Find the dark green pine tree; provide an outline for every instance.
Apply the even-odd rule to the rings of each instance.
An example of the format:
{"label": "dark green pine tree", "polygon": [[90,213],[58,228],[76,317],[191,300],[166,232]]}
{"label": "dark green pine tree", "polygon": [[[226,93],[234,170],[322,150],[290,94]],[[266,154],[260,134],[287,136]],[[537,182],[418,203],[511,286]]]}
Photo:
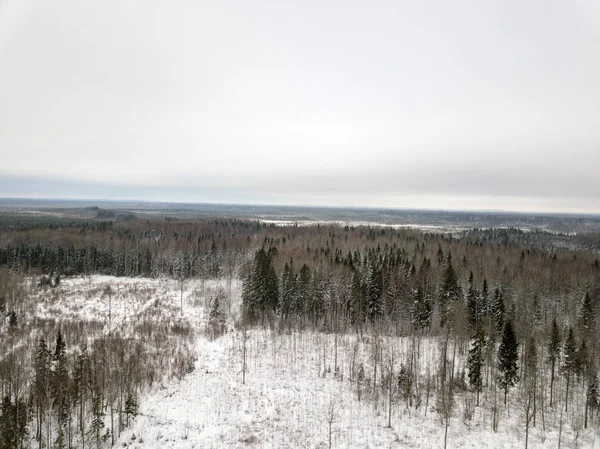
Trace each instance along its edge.
{"label": "dark green pine tree", "polygon": [[312,277],[309,295],[309,314],[315,326],[316,326],[321,318],[323,318],[325,311],[325,280],[323,274],[320,270],[315,270]]}
{"label": "dark green pine tree", "polygon": [[293,267],[293,260],[290,260],[290,262],[285,264],[282,274],[281,287],[281,310],[283,321],[287,320],[295,301],[296,287],[296,276]]}
{"label": "dark green pine tree", "polygon": [[348,311],[351,324],[358,326],[361,330],[366,316],[366,309],[364,297],[364,293],[359,270],[354,270],[351,287],[350,295],[348,303]]}
{"label": "dark green pine tree", "polygon": [[419,283],[415,292],[411,312],[411,317],[414,328],[421,330],[430,327],[431,324],[432,308],[431,300],[426,296],[424,286],[420,283]]}
{"label": "dark green pine tree", "polygon": [[582,339],[576,354],[576,374],[578,379],[585,378],[587,375],[590,368],[590,364],[589,355],[586,343],[584,339]]}
{"label": "dark green pine tree", "polygon": [[550,364],[551,369],[550,390],[550,401],[549,405],[552,406],[553,400],[553,389],[555,377],[556,366],[560,359],[560,355],[561,345],[562,340],[558,326],[555,317],[552,323],[550,339],[548,346],[548,360]]}
{"label": "dark green pine tree", "polygon": [[18,447],[17,442],[13,435],[12,422],[13,405],[9,397],[5,396],[2,401],[1,407],[0,424],[0,449],[9,449]]}
{"label": "dark green pine tree", "polygon": [[258,307],[258,298],[260,293],[259,276],[257,268],[257,256],[255,255],[251,268],[247,271],[242,284],[242,300],[245,310],[249,315],[254,316]]}
{"label": "dark green pine tree", "polygon": [[474,273],[470,272],[468,283],[467,300],[467,308],[469,315],[469,323],[472,329],[476,329],[478,322],[480,318],[479,307],[479,292],[474,288],[473,281],[473,274]]}
{"label": "dark green pine tree", "polygon": [[438,265],[442,265],[444,261],[444,254],[442,249],[441,246],[438,245],[437,256],[437,261]]}
{"label": "dark green pine tree", "polygon": [[469,371],[469,382],[471,386],[476,392],[476,405],[479,406],[479,394],[483,385],[482,373],[484,361],[484,351],[486,344],[486,339],[483,327],[480,323],[477,327],[476,331],[471,340],[471,348],[470,348],[467,362],[467,366]]}
{"label": "dark green pine tree", "polygon": [[449,316],[455,302],[463,300],[462,290],[458,283],[457,275],[452,265],[452,257],[449,252],[448,256],[446,269],[444,273],[443,281],[440,290],[440,308],[441,320],[440,324],[443,328]]}
{"label": "dark green pine tree", "polygon": [[308,310],[308,306],[310,299],[311,282],[312,276],[310,268],[307,264],[303,264],[298,275],[297,288],[294,305],[293,308],[296,314],[304,319],[306,317]]}
{"label": "dark green pine tree", "polygon": [[577,371],[578,362],[577,357],[577,344],[574,335],[573,328],[571,327],[565,340],[563,350],[563,358],[561,368],[561,373],[566,378],[565,411],[568,411],[569,385],[572,377]]}
{"label": "dark green pine tree", "polygon": [[5,396],[1,404],[0,429],[0,449],[7,449],[20,448],[24,447],[24,439],[27,434],[27,425],[28,421],[27,408],[25,402],[17,398],[13,403],[10,396]]}
{"label": "dark green pine tree", "polygon": [[515,385],[515,384],[519,379],[517,362],[518,362],[518,344],[512,323],[509,319],[505,324],[500,345],[498,352],[498,368],[500,373],[498,379],[500,387],[504,389],[504,404],[507,404],[507,397],[509,388]]}
{"label": "dark green pine tree", "polygon": [[92,419],[87,434],[88,439],[94,442],[97,449],[99,449],[101,445],[102,441],[102,429],[105,427],[104,420],[105,413],[104,412],[102,397],[100,396],[99,392],[94,392],[92,395]]}
{"label": "dark green pine tree", "polygon": [[382,300],[383,278],[381,269],[372,265],[367,269],[366,282],[366,297],[368,318],[373,322],[382,315]]}
{"label": "dark green pine tree", "polygon": [[4,396],[1,406],[0,427],[0,449],[10,449],[18,447],[17,439],[13,429],[14,423],[14,407],[9,396]]}
{"label": "dark green pine tree", "polygon": [[490,313],[491,315],[492,321],[496,330],[499,331],[503,328],[506,313],[506,309],[504,299],[504,292],[502,288],[498,287],[494,289],[494,296],[492,300]]}
{"label": "dark green pine tree", "polygon": [[491,306],[489,302],[489,295],[487,279],[484,278],[482,287],[481,296],[481,311],[483,316],[487,316],[490,312]]}
{"label": "dark green pine tree", "polygon": [[596,373],[592,373],[589,380],[588,385],[586,392],[586,397],[585,420],[584,427],[587,428],[588,416],[588,410],[591,409],[592,413],[599,408],[600,404],[599,390],[598,379]]}
{"label": "dark green pine tree", "polygon": [[129,426],[130,419],[136,417],[138,413],[138,405],[136,400],[134,396],[129,391],[125,403],[126,426]]}
{"label": "dark green pine tree", "polygon": [[85,426],[84,413],[86,394],[90,376],[90,371],[89,360],[86,347],[82,347],[79,352],[75,360],[75,365],[73,371],[73,377],[72,400],[74,406],[79,406],[78,420],[80,433],[83,434]]}
{"label": "dark green pine tree", "polygon": [[57,436],[55,446],[60,449],[65,448],[65,428],[67,423],[69,411],[69,377],[67,361],[65,352],[66,348],[66,344],[59,328],[57,335],[54,353],[52,357],[52,363],[53,367],[50,378],[52,395],[53,407],[56,412],[58,425]]}
{"label": "dark green pine tree", "polygon": [[40,339],[37,350],[34,364],[35,368],[33,390],[33,398],[36,412],[37,428],[37,433],[36,437],[39,441],[41,437],[42,426],[46,413],[46,409],[49,405],[50,401],[50,382],[51,358],[51,353],[48,348],[45,339]]}
{"label": "dark green pine tree", "polygon": [[528,341],[526,345],[524,353],[523,368],[524,375],[523,376],[523,381],[528,388],[534,395],[537,388],[537,372],[538,364],[537,347],[536,342],[534,337],[531,337]]}
{"label": "dark green pine tree", "polygon": [[584,334],[588,335],[594,331],[596,323],[594,306],[591,297],[587,291],[581,302],[579,310],[579,322],[580,328]]}
{"label": "dark green pine tree", "polygon": [[277,273],[272,262],[272,257],[268,256],[264,261],[264,265],[261,270],[265,281],[264,286],[263,299],[262,304],[263,310],[274,311],[278,309],[279,305],[279,289]]}
{"label": "dark green pine tree", "polygon": [[245,308],[249,314],[250,318],[256,318],[260,313],[264,317],[266,313],[275,311],[279,305],[279,288],[277,275],[270,256],[262,247],[255,255],[252,267],[245,278],[242,290],[242,298]]}

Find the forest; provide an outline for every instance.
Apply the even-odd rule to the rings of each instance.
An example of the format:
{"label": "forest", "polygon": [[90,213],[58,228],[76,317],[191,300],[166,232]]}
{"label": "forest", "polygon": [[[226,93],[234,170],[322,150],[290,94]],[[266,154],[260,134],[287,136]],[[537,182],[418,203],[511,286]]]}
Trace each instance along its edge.
{"label": "forest", "polygon": [[[115,444],[121,432],[134,420],[146,392],[163,379],[181,379],[194,370],[193,340],[200,334],[216,340],[229,328],[239,340],[242,376],[246,379],[246,344],[251,333],[266,330],[282,336],[304,334],[329,336],[324,372],[344,381],[365,407],[384,407],[386,424],[392,427],[398,403],[407,409],[435,411],[445,432],[443,447],[454,415],[466,422],[482,420],[480,424],[498,432],[502,416],[517,408],[524,448],[528,446],[532,429],[558,429],[557,443],[560,448],[563,428],[577,441],[580,435],[600,429],[600,393],[599,389],[600,271],[598,235],[579,236],[576,242],[568,236],[514,228],[476,229],[446,233],[376,226],[342,226],[335,224],[283,225],[233,218],[103,217],[92,219],[6,219],[0,227],[0,310],[5,318],[2,326],[0,448],[85,447]],[[109,301],[106,318],[65,314],[56,306],[67,299],[66,281],[80,286],[81,301]],[[170,307],[137,287],[116,287],[133,279],[152,279],[153,291],[169,284]],[[123,317],[123,326],[114,325],[117,305],[126,296],[147,305],[138,316]],[[343,345],[351,339],[361,346],[364,361],[339,362]],[[195,286],[196,307],[206,307],[205,317],[193,322],[192,304],[184,304],[184,290]],[[36,312],[42,303],[57,310],[51,319]],[[427,359],[417,348],[424,344],[435,346],[435,355]],[[105,279],[101,285],[92,283],[101,276]],[[400,342],[413,342],[401,351]]]}

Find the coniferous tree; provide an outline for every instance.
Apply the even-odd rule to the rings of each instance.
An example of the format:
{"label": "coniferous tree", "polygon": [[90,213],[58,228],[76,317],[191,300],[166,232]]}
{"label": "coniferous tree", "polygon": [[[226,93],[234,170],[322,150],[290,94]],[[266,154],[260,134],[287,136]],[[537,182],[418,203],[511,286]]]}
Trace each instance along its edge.
{"label": "coniferous tree", "polygon": [[498,287],[494,289],[494,296],[492,301],[490,313],[496,330],[499,331],[503,328],[506,311],[506,308],[504,300],[504,293],[502,288]]}
{"label": "coniferous tree", "polygon": [[74,407],[79,406],[79,411],[78,415],[79,423],[79,429],[82,436],[85,436],[85,423],[84,418],[86,394],[90,375],[89,360],[87,354],[87,349],[84,347],[79,350],[79,354],[76,356],[74,369],[73,372],[73,378],[72,399]]}
{"label": "coniferous tree", "polygon": [[471,271],[468,282],[467,301],[467,308],[469,315],[469,323],[472,329],[476,329],[478,321],[478,293],[474,287],[473,282],[473,274]]}
{"label": "coniferous tree", "polygon": [[588,410],[592,410],[592,417],[594,412],[598,409],[600,405],[600,392],[598,382],[598,378],[595,372],[590,377],[587,388],[586,393],[585,423],[585,428],[587,428],[588,416]]}
{"label": "coniferous tree", "polygon": [[572,376],[577,373],[577,346],[574,335],[573,328],[571,327],[565,340],[563,350],[563,358],[561,367],[561,371],[566,380],[565,409],[565,411],[568,411],[569,387]]}
{"label": "coniferous tree", "polygon": [[226,320],[225,319],[225,315],[222,309],[222,305],[226,297],[225,291],[220,287],[215,294],[211,299],[210,303],[210,307],[208,319],[208,324],[210,328],[212,333],[212,337],[215,338],[219,336],[224,332]]}
{"label": "coniferous tree", "polygon": [[498,352],[498,367],[500,374],[498,379],[500,387],[504,389],[504,405],[507,401],[508,389],[513,386],[519,379],[517,361],[518,363],[518,344],[512,323],[509,319],[505,324]]}
{"label": "coniferous tree", "polygon": [[306,264],[303,264],[298,274],[297,289],[295,299],[294,310],[296,314],[304,319],[307,313],[308,308],[308,304],[310,300],[310,294],[312,275],[310,267]]}
{"label": "coniferous tree", "polygon": [[481,296],[481,312],[483,316],[487,316],[490,313],[491,305],[489,302],[489,297],[488,284],[487,279],[484,278],[482,287]]}
{"label": "coniferous tree", "polygon": [[476,403],[479,407],[479,394],[483,385],[482,373],[484,361],[484,351],[486,343],[485,334],[481,324],[477,326],[476,333],[472,336],[471,346],[468,357],[467,364],[469,372],[469,382],[471,386],[476,392]]}
{"label": "coniferous tree", "polygon": [[523,378],[525,401],[524,407],[525,415],[525,436],[526,442],[525,447],[528,447],[529,430],[531,421],[533,418],[535,423],[537,388],[537,382],[538,378],[537,371],[537,351],[535,338],[531,337],[528,342],[525,349],[524,358]]}
{"label": "coniferous tree", "polygon": [[553,389],[554,385],[556,364],[560,359],[560,355],[561,343],[562,339],[560,333],[556,320],[556,318],[554,318],[552,323],[550,339],[548,347],[548,360],[551,366],[550,393],[550,401],[549,405],[552,406],[553,400]]}
{"label": "coniferous tree", "polygon": [[65,428],[69,413],[69,376],[65,351],[67,347],[59,328],[57,335],[54,353],[52,357],[52,370],[50,374],[50,378],[52,395],[53,407],[56,413],[58,426],[57,439],[55,444],[58,449],[65,447]]}
{"label": "coniferous tree", "polygon": [[528,387],[535,386],[535,383],[537,375],[537,347],[536,342],[534,337],[531,337],[528,342],[525,348],[524,359],[524,382],[527,382]]}
{"label": "coniferous tree", "polygon": [[438,265],[442,265],[444,261],[444,254],[442,249],[441,246],[438,245],[437,256],[437,261]]}
{"label": "coniferous tree", "polygon": [[42,428],[45,418],[45,414],[50,401],[50,380],[51,358],[51,354],[44,339],[40,339],[36,353],[35,364],[35,373],[33,389],[33,393],[36,411],[37,430],[36,437],[41,448],[42,442]]}
{"label": "coniferous tree", "polygon": [[454,307],[454,303],[462,300],[462,290],[458,283],[457,275],[452,264],[452,257],[449,252],[448,256],[446,269],[444,273],[443,281],[440,290],[440,308],[441,320],[440,324],[443,328],[447,320],[452,308]]}
{"label": "coniferous tree", "polygon": [[352,324],[358,326],[362,331],[362,326],[365,320],[366,314],[366,306],[365,304],[363,288],[360,275],[358,270],[354,270],[349,301],[349,311],[350,321]]}
{"label": "coniferous tree", "polygon": [[255,318],[258,313],[272,312],[278,308],[279,304],[279,291],[277,275],[271,259],[271,255],[262,248],[256,252],[251,269],[245,278],[242,290],[242,298],[245,308],[249,312],[251,317]]}
{"label": "coniferous tree", "polygon": [[414,328],[419,330],[427,328],[431,326],[432,306],[431,301],[426,296],[425,290],[421,283],[419,283],[414,294],[414,296],[411,313],[411,317]]}
{"label": "coniferous tree", "polygon": [[576,368],[575,373],[578,379],[584,378],[587,376],[590,364],[589,355],[586,343],[584,339],[582,339],[576,354]]}
{"label": "coniferous tree", "polygon": [[28,420],[26,404],[18,398],[13,402],[9,396],[4,396],[0,410],[0,449],[15,449],[23,446],[23,441],[27,433],[27,422]]}
{"label": "coniferous tree", "polygon": [[366,279],[366,297],[367,313],[370,320],[374,321],[382,314],[382,297],[383,279],[381,270],[377,267],[371,265],[368,269]]}
{"label": "coniferous tree", "polygon": [[126,425],[129,426],[129,422],[131,418],[136,418],[138,411],[138,405],[136,400],[134,396],[128,391],[127,397],[125,403]]}
{"label": "coniferous tree", "polygon": [[96,448],[99,449],[102,442],[102,430],[105,426],[104,419],[105,414],[103,408],[102,399],[98,391],[92,394],[92,420],[87,435],[90,441],[94,442],[96,444]]}
{"label": "coniferous tree", "polygon": [[584,296],[580,305],[579,312],[579,322],[580,328],[585,335],[588,335],[595,330],[596,320],[594,306],[589,291]]}
{"label": "coniferous tree", "polygon": [[296,288],[296,276],[293,267],[293,262],[291,259],[290,262],[285,264],[282,274],[281,289],[281,312],[284,322],[288,317],[293,308],[295,302]]}

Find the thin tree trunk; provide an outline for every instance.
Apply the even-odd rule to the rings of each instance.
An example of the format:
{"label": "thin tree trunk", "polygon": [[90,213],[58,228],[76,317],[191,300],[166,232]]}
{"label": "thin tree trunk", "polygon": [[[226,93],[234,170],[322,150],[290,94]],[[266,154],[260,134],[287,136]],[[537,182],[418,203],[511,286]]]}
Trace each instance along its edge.
{"label": "thin tree trunk", "polygon": [[570,375],[567,375],[566,391],[565,400],[565,412],[569,411],[568,410],[568,406],[569,390],[570,379]]}
{"label": "thin tree trunk", "polygon": [[549,406],[552,407],[553,401],[553,389],[555,373],[555,360],[553,359],[551,363],[551,370],[550,389],[550,397]]}

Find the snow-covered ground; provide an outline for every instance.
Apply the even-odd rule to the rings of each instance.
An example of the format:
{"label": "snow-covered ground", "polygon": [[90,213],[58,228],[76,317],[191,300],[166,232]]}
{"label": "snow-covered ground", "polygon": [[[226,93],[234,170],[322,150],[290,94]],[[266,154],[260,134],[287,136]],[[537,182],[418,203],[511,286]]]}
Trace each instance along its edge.
{"label": "snow-covered ground", "polygon": [[[387,395],[383,390],[377,400],[377,407],[367,379],[363,384],[364,394],[359,402],[356,383],[347,379],[356,345],[356,336],[347,336],[338,340],[338,362],[344,380],[326,371],[333,363],[334,336],[308,332],[287,335],[261,330],[250,331],[247,343],[248,369],[246,383],[242,385],[242,334],[234,331],[214,341],[198,338],[198,357],[194,371],[179,382],[171,383],[145,397],[141,405],[141,413],[134,425],[123,434],[118,444],[135,448],[213,448],[246,447],[281,448],[444,448],[444,425],[432,397],[427,407],[423,391],[421,407],[408,407],[403,400],[393,402],[391,428],[387,426]],[[449,448],[501,448],[524,447],[524,411],[515,402],[507,409],[501,407],[498,432],[492,431],[490,407],[475,408],[473,419],[468,421],[463,417],[464,398],[473,393],[457,396],[457,410],[451,418],[447,440]],[[559,422],[547,415],[545,434],[540,423],[530,430],[529,448],[557,447]],[[565,422],[562,431],[562,447],[600,447],[600,436],[591,428],[577,436]],[[366,378],[370,376],[369,355],[366,345],[359,344],[355,364],[364,362]],[[426,360],[437,358],[437,345],[427,341],[422,344],[421,357]],[[410,344],[407,338],[397,342],[401,354],[408,354]]]}
{"label": "snow-covered ground", "polygon": [[[105,331],[112,330],[124,331],[130,325],[137,322],[146,315],[155,315],[167,320],[176,320],[183,319],[195,325],[199,325],[205,322],[205,313],[211,297],[215,295],[218,289],[223,289],[232,299],[232,308],[239,303],[241,292],[241,281],[234,279],[230,286],[227,280],[185,280],[134,278],[95,275],[61,279],[59,287],[38,291],[34,315],[39,318],[46,319],[97,321],[105,325]],[[225,312],[229,313],[229,304],[224,304]],[[30,282],[37,282],[36,278]]]}
{"label": "snow-covered ground", "polygon": [[[194,370],[181,379],[161,380],[140,396],[140,414],[115,443],[119,447],[144,448],[422,448],[443,448],[445,427],[433,394],[428,400],[424,383],[429,375],[433,384],[439,364],[440,343],[434,338],[382,338],[377,378],[379,384],[393,353],[395,377],[401,364],[408,364],[410,354],[417,354],[415,368],[420,376],[419,392],[410,407],[403,398],[396,398],[392,405],[391,427],[388,427],[388,406],[386,389],[379,386],[374,391],[373,335],[361,339],[356,334],[338,335],[310,331],[283,333],[261,329],[248,329],[246,344],[247,369],[244,385],[242,378],[243,331],[233,325],[241,294],[241,283],[235,279],[231,286],[231,302],[222,306],[229,316],[227,332],[213,341],[205,331],[210,298],[221,288],[229,293],[229,284],[224,280],[190,280],[183,283],[173,280],[93,276],[63,279],[59,288],[40,291],[35,304],[36,319],[97,322],[99,332],[119,332],[127,334],[143,323],[173,325],[184,321],[195,331],[190,344],[195,346]],[[458,392],[448,431],[448,448],[508,448],[525,446],[524,411],[516,390],[511,393],[509,408],[500,404],[498,432],[491,430],[493,396],[487,388],[481,397],[482,407],[468,406],[473,399],[472,392]],[[546,412],[544,430],[539,416],[536,427],[530,429],[529,448],[558,447],[561,411],[557,408]],[[600,447],[597,418],[586,431],[573,429],[571,412],[564,415],[560,447],[585,448]],[[455,367],[457,373],[464,368],[464,353]],[[362,365],[365,379],[359,384],[355,380]],[[473,407],[473,416],[468,420],[464,410]],[[340,370],[334,375],[336,364]]]}
{"label": "snow-covered ground", "polygon": [[379,228],[410,229],[419,230],[427,232],[445,233],[463,231],[471,228],[461,225],[433,225],[413,223],[407,223],[403,224],[379,222],[375,221],[354,221],[332,220],[293,220],[263,219],[261,218],[260,221],[265,224],[272,224],[276,226],[298,226],[303,227],[319,225],[330,226],[341,226],[358,227],[362,226]]}

